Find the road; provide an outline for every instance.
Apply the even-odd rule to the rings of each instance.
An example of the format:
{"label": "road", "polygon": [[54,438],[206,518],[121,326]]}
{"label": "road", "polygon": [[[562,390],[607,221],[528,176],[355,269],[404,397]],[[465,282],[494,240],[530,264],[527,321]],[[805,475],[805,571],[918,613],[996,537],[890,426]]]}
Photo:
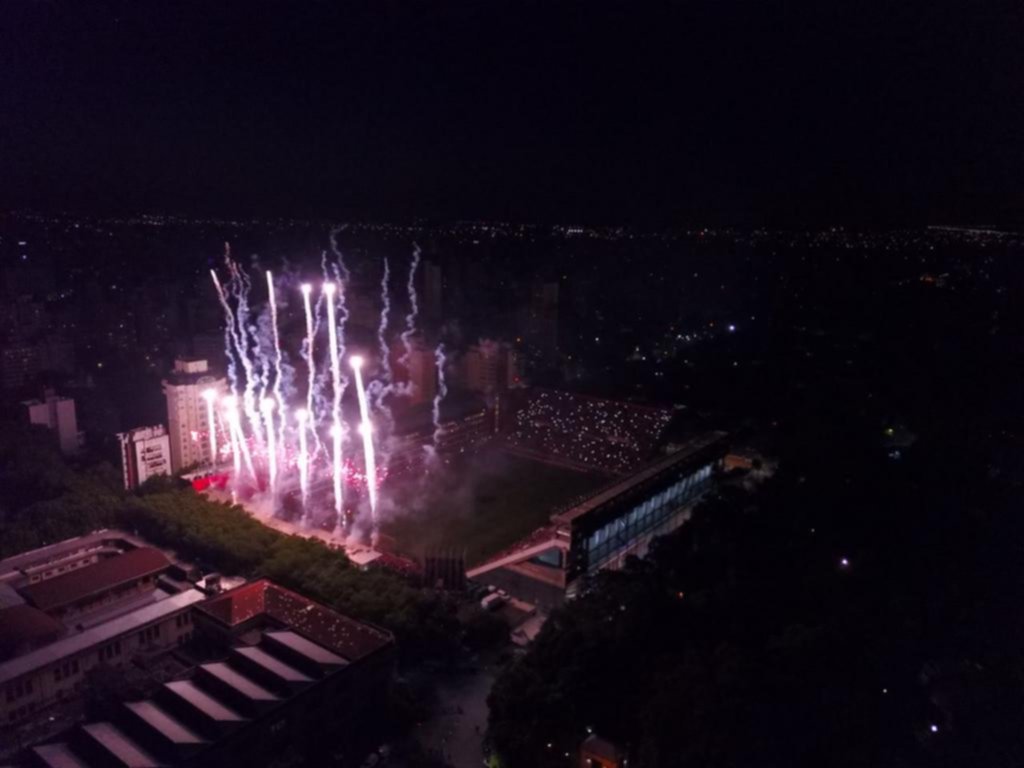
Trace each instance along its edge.
{"label": "road", "polygon": [[454,768],[482,768],[484,756],[482,745],[488,717],[487,698],[496,675],[493,666],[482,667],[474,673],[441,676],[437,682],[438,710],[432,718],[417,728],[417,738],[424,749],[435,752]]}

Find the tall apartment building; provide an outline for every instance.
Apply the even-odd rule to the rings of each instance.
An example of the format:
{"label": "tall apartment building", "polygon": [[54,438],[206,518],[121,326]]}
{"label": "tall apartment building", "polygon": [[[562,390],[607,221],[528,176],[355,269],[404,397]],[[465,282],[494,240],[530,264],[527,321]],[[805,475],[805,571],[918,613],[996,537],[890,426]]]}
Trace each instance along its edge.
{"label": "tall apartment building", "polygon": [[135,488],[154,475],[165,475],[170,473],[171,469],[170,438],[163,424],[151,427],[142,427],[117,435],[120,441],[122,465],[125,488],[129,490]]}
{"label": "tall apartment building", "polygon": [[77,426],[75,403],[72,398],[59,397],[51,390],[47,390],[43,398],[24,402],[30,423],[44,426],[57,433],[60,449],[65,454],[73,454],[77,452],[81,444],[81,440]]}
{"label": "tall apartment building", "polygon": [[463,384],[467,390],[486,395],[490,395],[510,389],[524,386],[522,379],[521,362],[516,351],[507,343],[483,340],[468,349],[462,359]]}
{"label": "tall apartment building", "polygon": [[163,382],[163,391],[167,400],[168,416],[168,434],[170,445],[171,471],[176,472],[187,467],[211,462],[209,436],[210,425],[207,418],[207,404],[202,393],[208,389],[214,389],[220,396],[226,392],[226,380],[211,373],[206,359],[196,358],[180,358],[175,361],[174,368]]}

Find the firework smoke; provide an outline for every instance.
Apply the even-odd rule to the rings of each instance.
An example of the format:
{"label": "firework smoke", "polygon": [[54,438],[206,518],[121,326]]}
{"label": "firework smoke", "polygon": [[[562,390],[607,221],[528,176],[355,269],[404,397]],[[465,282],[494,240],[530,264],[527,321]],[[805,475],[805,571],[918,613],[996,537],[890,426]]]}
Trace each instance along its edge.
{"label": "firework smoke", "polygon": [[308,502],[309,480],[309,460],[307,434],[308,422],[308,410],[300,409],[295,413],[298,426],[299,455],[297,460],[298,464],[302,509],[302,516],[301,520],[303,528],[308,526]]}
{"label": "firework smoke", "polygon": [[363,440],[366,481],[370,503],[372,524],[374,532],[376,532],[377,486],[377,477],[373,438],[373,431],[370,419],[368,401],[364,387],[361,371],[363,360],[358,356],[352,356],[349,361],[354,372],[361,418],[360,431]]}

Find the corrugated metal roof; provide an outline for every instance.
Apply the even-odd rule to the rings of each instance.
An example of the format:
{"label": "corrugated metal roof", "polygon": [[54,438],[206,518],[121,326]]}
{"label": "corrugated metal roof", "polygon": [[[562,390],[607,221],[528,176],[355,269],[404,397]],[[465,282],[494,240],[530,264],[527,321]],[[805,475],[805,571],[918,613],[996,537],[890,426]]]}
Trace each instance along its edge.
{"label": "corrugated metal roof", "polygon": [[256,664],[281,680],[292,683],[312,682],[312,678],[272,656],[262,649],[257,647],[235,648],[235,652]]}
{"label": "corrugated metal roof", "polygon": [[347,664],[346,660],[334,654],[322,647],[291,631],[277,631],[264,633],[267,637],[271,638],[298,654],[321,665],[330,666],[342,666]]}
{"label": "corrugated metal roof", "polygon": [[575,506],[552,516],[554,523],[567,524],[622,495],[631,489],[686,460],[691,456],[725,438],[726,432],[713,432],[706,435],[702,435],[689,441],[683,448],[664,458],[654,462],[639,471],[611,484]]}
{"label": "corrugated metal roof", "polygon": [[165,683],[165,688],[186,702],[195,709],[210,719],[219,722],[241,722],[246,719],[232,709],[211,696],[199,688],[190,679]]}
{"label": "corrugated metal roof", "polygon": [[161,734],[174,744],[198,744],[204,742],[201,738],[187,727],[150,700],[136,701],[124,705],[152,728]]}
{"label": "corrugated metal roof", "polygon": [[222,662],[203,664],[201,668],[247,698],[254,701],[277,701],[278,697],[239,672]]}
{"label": "corrugated metal roof", "polygon": [[87,734],[122,765],[126,768],[157,768],[160,764],[118,728],[109,722],[99,722],[82,726],[82,730]]}
{"label": "corrugated metal roof", "polygon": [[49,768],[89,768],[71,750],[67,743],[59,742],[35,747],[32,750],[39,759]]}

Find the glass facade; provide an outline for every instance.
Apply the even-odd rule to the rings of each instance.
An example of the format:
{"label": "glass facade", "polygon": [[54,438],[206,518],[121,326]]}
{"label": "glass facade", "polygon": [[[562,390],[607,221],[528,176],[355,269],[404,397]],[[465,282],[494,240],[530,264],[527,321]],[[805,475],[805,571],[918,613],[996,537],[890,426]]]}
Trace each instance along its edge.
{"label": "glass facade", "polygon": [[624,550],[630,547],[637,539],[661,526],[706,489],[712,477],[715,462],[710,462],[596,530],[587,539],[587,570],[594,573]]}

